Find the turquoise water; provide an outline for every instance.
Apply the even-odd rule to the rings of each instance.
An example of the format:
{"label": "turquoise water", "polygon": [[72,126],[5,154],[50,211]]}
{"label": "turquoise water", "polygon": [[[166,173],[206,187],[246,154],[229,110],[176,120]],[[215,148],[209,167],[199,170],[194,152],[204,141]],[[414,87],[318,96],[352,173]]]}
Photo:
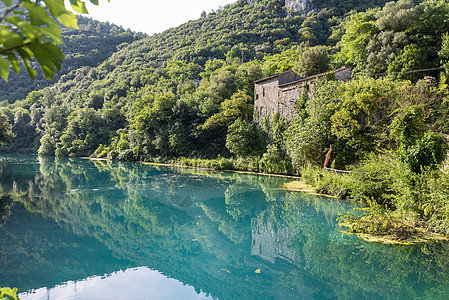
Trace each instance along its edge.
{"label": "turquoise water", "polygon": [[419,246],[391,246],[367,243],[352,235],[342,234],[336,220],[340,213],[351,211],[352,207],[347,202],[282,190],[282,185],[291,179],[150,166],[140,164],[24,156],[0,156],[0,249],[1,253],[0,286],[18,287],[21,299],[446,299],[449,294],[449,244],[441,243]]}

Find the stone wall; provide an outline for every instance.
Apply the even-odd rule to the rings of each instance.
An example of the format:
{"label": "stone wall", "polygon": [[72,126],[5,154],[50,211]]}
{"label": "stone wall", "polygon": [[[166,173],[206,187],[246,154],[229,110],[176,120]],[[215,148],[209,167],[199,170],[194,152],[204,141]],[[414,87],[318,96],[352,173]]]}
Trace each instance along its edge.
{"label": "stone wall", "polygon": [[287,119],[292,117],[296,115],[296,103],[299,99],[303,92],[304,86],[307,82],[299,82],[299,83],[280,88],[281,92],[281,97],[280,101],[279,110],[280,116]]}
{"label": "stone wall", "polygon": [[259,116],[264,117],[266,116],[271,117],[277,110],[279,99],[279,89],[278,78],[277,76],[263,82],[263,84],[255,84],[255,107],[257,108]]}

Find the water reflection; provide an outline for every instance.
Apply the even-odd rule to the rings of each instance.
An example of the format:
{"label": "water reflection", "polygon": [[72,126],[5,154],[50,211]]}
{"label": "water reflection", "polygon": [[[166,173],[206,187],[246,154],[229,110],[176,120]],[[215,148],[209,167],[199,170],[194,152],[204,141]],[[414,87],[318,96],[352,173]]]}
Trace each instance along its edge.
{"label": "water reflection", "polygon": [[[5,204],[1,204],[4,225],[0,230],[0,244],[1,256],[0,285],[17,286],[23,293],[44,287],[55,293],[73,287],[62,283],[73,282],[96,285],[86,278],[99,278],[105,274],[122,274],[115,271],[145,266],[144,270],[156,270],[168,278],[172,278],[194,289],[195,295],[224,299],[299,299],[422,298],[443,299],[449,292],[448,244],[442,243],[413,247],[399,247],[365,243],[353,236],[343,235],[335,222],[339,214],[352,208],[345,202],[283,191],[280,187],[288,179],[148,166],[136,164],[81,160],[4,156],[1,161],[0,190]],[[143,291],[140,298],[145,299],[146,295]],[[139,278],[138,273],[131,278]]]}

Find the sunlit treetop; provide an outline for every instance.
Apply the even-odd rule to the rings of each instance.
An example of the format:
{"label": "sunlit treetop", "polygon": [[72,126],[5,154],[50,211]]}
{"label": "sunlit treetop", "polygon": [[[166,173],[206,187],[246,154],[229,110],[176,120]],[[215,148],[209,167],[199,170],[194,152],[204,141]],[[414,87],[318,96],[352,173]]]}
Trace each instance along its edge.
{"label": "sunlit treetop", "polygon": [[[35,59],[40,66],[46,78],[51,79],[55,73],[56,69],[60,69],[61,64],[64,60],[64,56],[59,46],[63,43],[61,36],[60,24],[69,27],[78,28],[76,16],[65,7],[64,0],[1,0],[4,4],[5,8],[0,11],[0,76],[7,81],[11,66],[16,73],[20,71],[20,61],[22,61],[29,75],[32,80],[36,75],[36,71],[33,67],[32,62]],[[88,12],[85,6],[85,1],[75,0],[70,0],[70,5],[74,12],[86,14]],[[88,0],[93,4],[98,5],[98,0]]]}

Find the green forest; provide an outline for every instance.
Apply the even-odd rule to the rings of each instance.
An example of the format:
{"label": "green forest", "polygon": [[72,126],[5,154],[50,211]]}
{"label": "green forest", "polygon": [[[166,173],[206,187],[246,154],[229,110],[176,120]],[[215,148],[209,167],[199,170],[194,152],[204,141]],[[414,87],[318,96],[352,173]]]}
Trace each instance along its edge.
{"label": "green forest", "polygon": [[[29,153],[44,156],[105,158],[113,160],[161,162],[219,169],[294,175],[300,175],[319,192],[366,203],[363,217],[349,215],[341,217],[354,231],[393,234],[400,240],[419,229],[449,235],[449,175],[445,166],[448,147],[445,134],[449,134],[448,114],[449,38],[449,1],[439,0],[359,1],[312,1],[314,9],[304,13],[288,11],[283,0],[240,0],[192,21],[152,36],[134,33],[110,24],[79,18],[80,30],[62,28],[66,61],[50,83],[41,74],[30,83],[26,73],[12,74],[8,83],[0,82],[0,140],[10,142],[0,148],[4,153]],[[288,120],[276,116],[262,119],[254,109],[254,81],[289,70],[308,75],[329,71],[344,66],[353,67],[352,81],[341,83],[329,78],[320,80],[314,85],[313,96],[304,93],[296,103],[296,118]],[[344,176],[322,171],[327,153],[331,154],[328,167],[351,172]]]}

